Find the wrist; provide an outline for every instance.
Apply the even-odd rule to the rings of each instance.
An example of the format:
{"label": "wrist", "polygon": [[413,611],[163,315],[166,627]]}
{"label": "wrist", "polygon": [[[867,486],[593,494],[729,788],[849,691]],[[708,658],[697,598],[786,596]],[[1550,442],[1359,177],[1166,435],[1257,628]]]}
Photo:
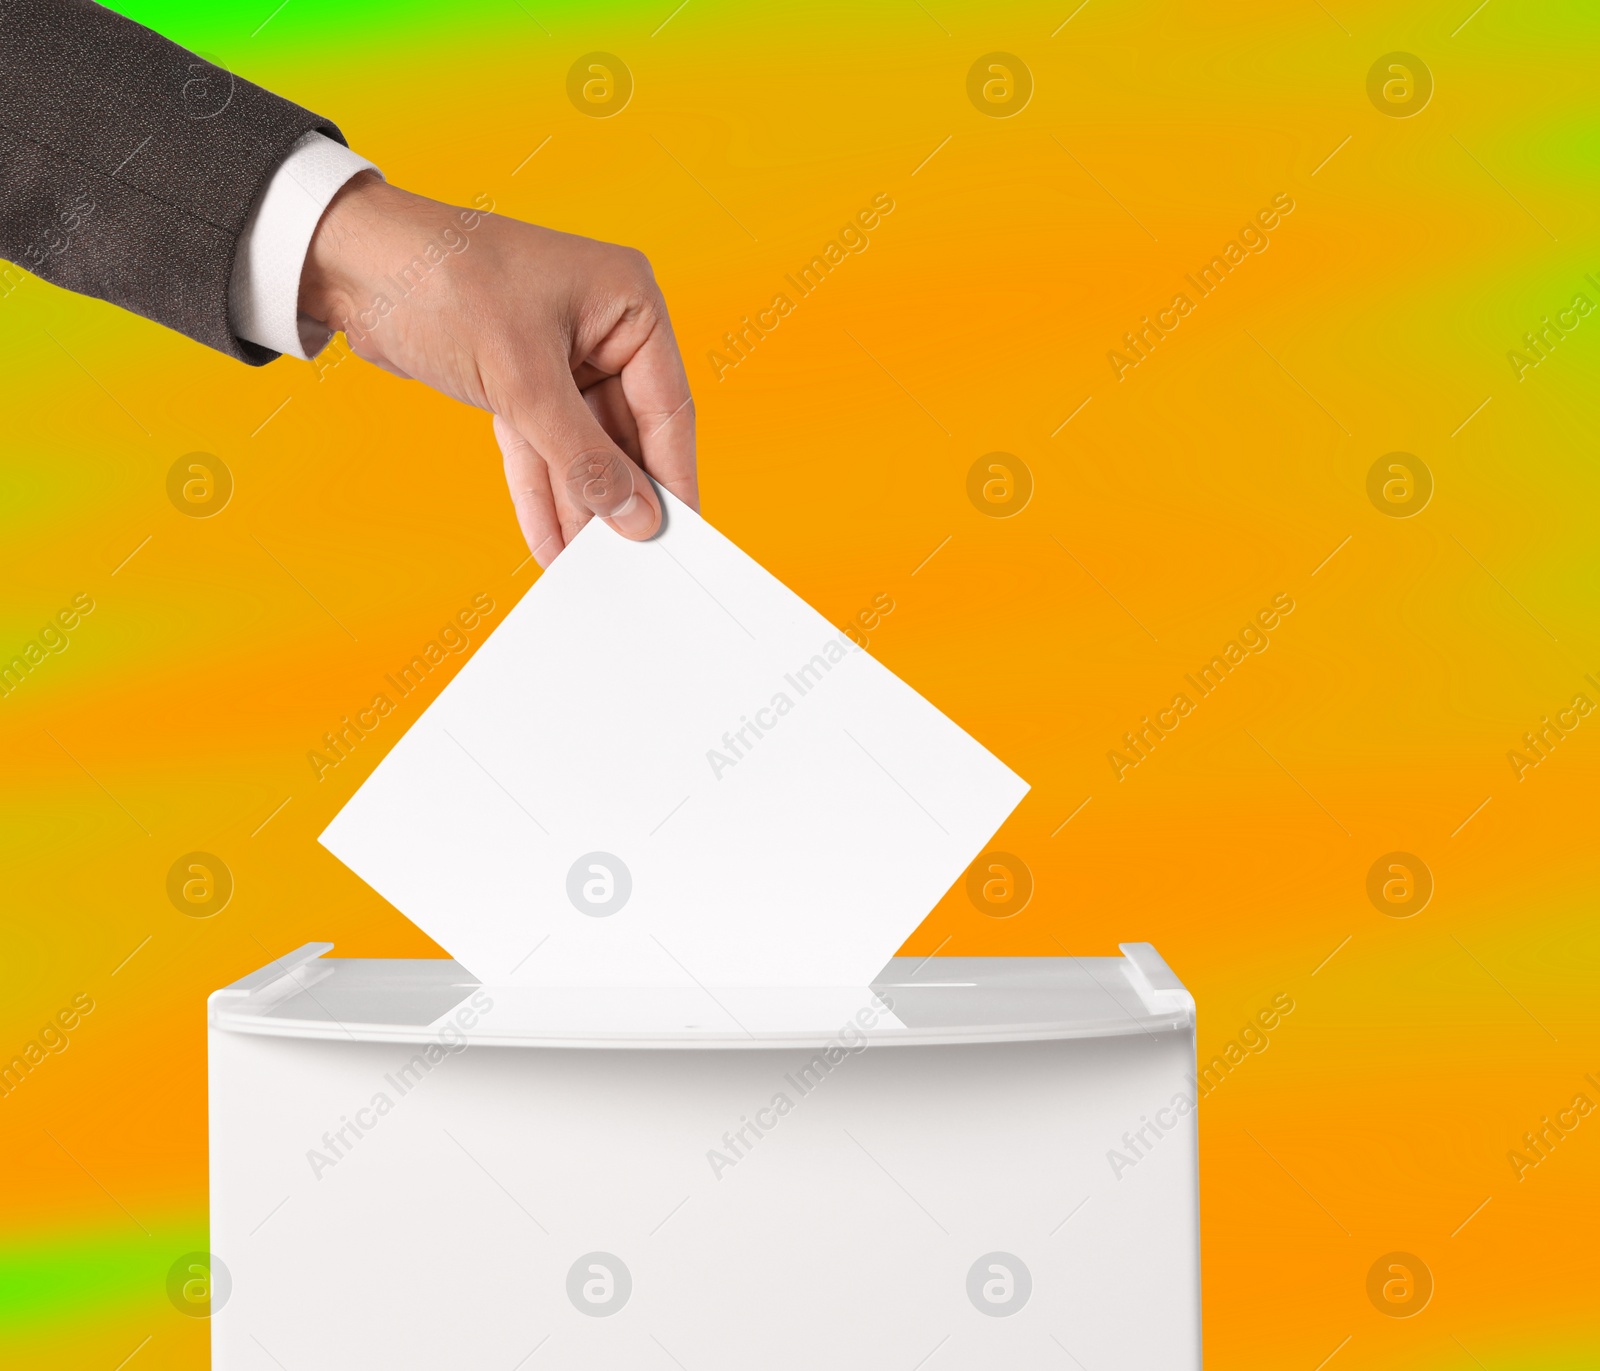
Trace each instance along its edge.
{"label": "wrist", "polygon": [[373,294],[386,243],[414,196],[390,185],[376,173],[363,171],[350,179],[327,206],[309,245],[301,276],[298,311],[334,332],[345,331],[347,323]]}

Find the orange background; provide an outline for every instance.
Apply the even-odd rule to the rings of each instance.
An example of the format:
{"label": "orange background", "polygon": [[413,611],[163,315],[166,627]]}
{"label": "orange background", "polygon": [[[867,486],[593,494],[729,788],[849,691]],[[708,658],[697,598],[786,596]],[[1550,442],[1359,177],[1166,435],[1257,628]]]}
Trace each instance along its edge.
{"label": "orange background", "polygon": [[[1600,18],[1582,4],[1441,3],[1041,4],[646,4],[213,6],[155,0],[122,7],[183,43],[331,117],[398,185],[645,249],[668,296],[698,402],[706,516],[837,624],[890,595],[869,649],[1033,784],[995,843],[1032,871],[1033,900],[1008,918],[953,889],[906,947],[913,954],[1112,954],[1118,941],[1151,940],[1198,997],[1203,1059],[1285,990],[1298,1007],[1201,1109],[1205,1335],[1215,1366],[1549,1368],[1600,1365],[1594,1294],[1600,1117],[1578,1125],[1520,1178],[1507,1155],[1581,1091],[1600,1104],[1595,786],[1600,717],[1581,722],[1520,776],[1507,755],[1581,693],[1600,703],[1595,466],[1600,316],[1566,331],[1521,378],[1508,355],[1581,293],[1600,304],[1594,187]],[[252,371],[139,319],[29,279],[1,299],[0,655],[10,658],[80,592],[96,607],[0,706],[1,1058],[83,992],[97,1007],[0,1107],[0,1357],[19,1366],[204,1366],[206,1328],[166,1302],[167,1266],[205,1241],[204,996],[310,939],[350,956],[437,956],[439,950],[316,844],[316,836],[443,681],[444,671],[320,782],[305,756],[480,591],[503,613],[532,583],[485,417],[351,359],[323,372],[286,360]],[[881,191],[897,206],[824,285],[720,380],[708,354]],[[1280,592],[1296,607],[1222,686],[1121,778],[1107,757]],[[1108,355],[1281,192],[1296,206],[1223,285],[1120,378]],[[1366,1297],[1367,1268],[1394,1249],[1420,1256],[1437,1285],[1417,1318],[1385,1319]],[[194,849],[218,854],[236,886],[221,914],[187,918],[166,896],[168,867]],[[620,55],[636,82],[626,110],[597,120],[567,98],[567,69],[595,49]],[[1410,118],[1387,117],[1366,90],[1373,62],[1403,48],[1432,71],[1432,100]],[[167,494],[168,469],[197,450],[227,465],[235,492],[213,518],[187,518]],[[1397,849],[1421,859],[1436,885],[1427,908],[1399,919],[1367,897],[1368,869]],[[1432,500],[1411,518],[1390,518],[1367,493],[1368,468],[1395,451],[1432,473]],[[998,119],[967,96],[973,62],[998,50],[1032,73],[1027,107]],[[1001,519],[968,496],[968,470],[995,451],[1032,479],[1027,506]]]}

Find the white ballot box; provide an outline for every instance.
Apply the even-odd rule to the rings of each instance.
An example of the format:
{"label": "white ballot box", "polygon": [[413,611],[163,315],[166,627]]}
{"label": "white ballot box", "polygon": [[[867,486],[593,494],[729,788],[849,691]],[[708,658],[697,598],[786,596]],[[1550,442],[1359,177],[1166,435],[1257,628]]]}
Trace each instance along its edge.
{"label": "white ballot box", "polygon": [[1201,1365],[1194,1001],[1149,944],[1124,944],[1121,958],[893,960],[869,989],[481,986],[451,960],[326,960],[327,944],[309,944],[209,999],[213,1365],[220,1371],[541,1371],[749,1371],[1036,1371],[1181,1371]]}

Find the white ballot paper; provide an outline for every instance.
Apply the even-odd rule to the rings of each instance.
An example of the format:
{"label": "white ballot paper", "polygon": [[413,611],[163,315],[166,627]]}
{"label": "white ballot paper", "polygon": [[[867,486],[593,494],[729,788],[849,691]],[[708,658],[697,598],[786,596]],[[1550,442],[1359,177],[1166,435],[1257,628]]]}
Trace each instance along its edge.
{"label": "white ballot paper", "polygon": [[651,542],[629,542],[596,519],[584,528],[396,745],[320,837],[323,844],[486,984],[561,986],[867,986],[1028,791],[1024,781],[682,503],[662,491],[666,526]]}

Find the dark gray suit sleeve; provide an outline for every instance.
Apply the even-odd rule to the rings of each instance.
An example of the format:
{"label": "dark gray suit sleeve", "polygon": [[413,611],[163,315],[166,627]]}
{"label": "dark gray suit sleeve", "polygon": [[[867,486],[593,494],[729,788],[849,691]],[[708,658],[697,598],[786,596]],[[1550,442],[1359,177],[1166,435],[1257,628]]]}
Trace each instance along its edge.
{"label": "dark gray suit sleeve", "polygon": [[[253,365],[270,361],[279,354],[232,335],[226,303],[237,243],[251,207],[298,139],[312,130],[344,142],[334,124],[181,49],[162,37],[89,0],[0,0],[0,256],[59,286],[115,303]],[[0,296],[21,278],[15,267],[0,269]]]}

